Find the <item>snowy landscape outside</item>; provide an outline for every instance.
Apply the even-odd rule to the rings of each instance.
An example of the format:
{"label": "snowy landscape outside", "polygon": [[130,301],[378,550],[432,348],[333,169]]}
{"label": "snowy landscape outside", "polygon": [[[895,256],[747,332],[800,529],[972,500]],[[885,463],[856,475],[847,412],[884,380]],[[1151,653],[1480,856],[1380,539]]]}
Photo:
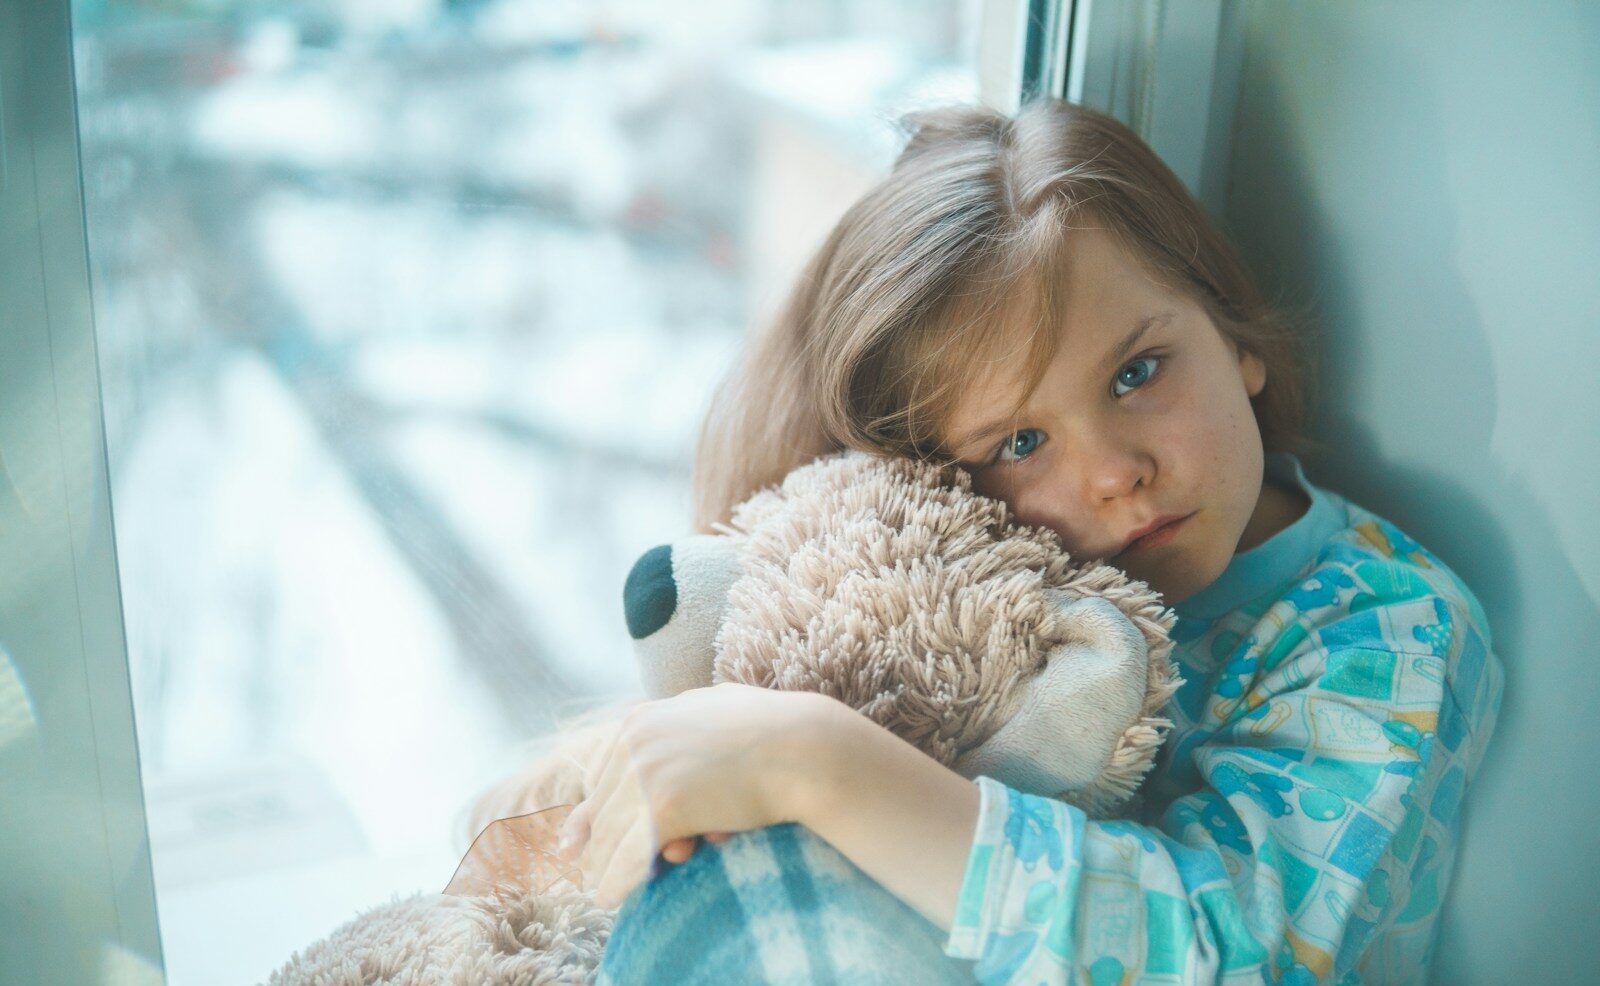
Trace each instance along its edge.
{"label": "snowy landscape outside", "polygon": [[78,102],[91,268],[120,575],[165,963],[174,986],[258,982],[298,950],[369,906],[444,886],[461,854],[460,812],[474,794],[531,754],[559,717],[640,690],[621,607],[622,582],[639,553],[688,534],[692,445],[711,393],[746,335],[771,315],[800,265],[845,207],[888,169],[900,141],[893,120],[918,106],[976,98],[977,0],[869,0],[805,4],[395,0],[276,3],[78,1],[73,4]]}

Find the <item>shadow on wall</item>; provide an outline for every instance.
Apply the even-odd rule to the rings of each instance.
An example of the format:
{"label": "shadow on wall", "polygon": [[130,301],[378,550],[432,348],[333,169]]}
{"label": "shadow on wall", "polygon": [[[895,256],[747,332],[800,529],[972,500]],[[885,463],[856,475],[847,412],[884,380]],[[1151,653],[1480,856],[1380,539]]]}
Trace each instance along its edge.
{"label": "shadow on wall", "polygon": [[[1269,13],[1244,29],[1271,35],[1246,40],[1225,223],[1269,294],[1312,305],[1322,329],[1315,347],[1320,373],[1311,434],[1326,447],[1305,456],[1311,478],[1392,521],[1450,565],[1480,597],[1507,680],[1499,727],[1467,799],[1455,874],[1447,891],[1433,971],[1435,982],[1490,982],[1515,969],[1576,982],[1589,960],[1571,945],[1567,925],[1549,918],[1560,905],[1592,907],[1599,848],[1557,752],[1585,743],[1571,731],[1578,721],[1549,713],[1552,707],[1577,705],[1568,689],[1595,661],[1592,645],[1572,648],[1570,634],[1600,639],[1600,615],[1560,545],[1553,520],[1526,481],[1496,460],[1490,446],[1497,415],[1496,367],[1491,343],[1527,327],[1485,324],[1461,271],[1460,218],[1450,188],[1443,100],[1461,95],[1434,91],[1441,80],[1418,70],[1416,54],[1330,17],[1317,19],[1314,46],[1297,24],[1269,23]],[[1549,806],[1531,826],[1526,809]],[[1502,153],[1486,144],[1469,153]]]}

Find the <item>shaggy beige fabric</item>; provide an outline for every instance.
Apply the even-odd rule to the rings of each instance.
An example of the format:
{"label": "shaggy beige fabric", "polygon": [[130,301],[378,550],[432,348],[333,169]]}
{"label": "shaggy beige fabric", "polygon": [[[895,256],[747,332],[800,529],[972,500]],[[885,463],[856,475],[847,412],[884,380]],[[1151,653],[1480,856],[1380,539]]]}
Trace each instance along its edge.
{"label": "shaggy beige fabric", "polygon": [[[1013,524],[1005,504],[976,495],[964,470],[848,451],[818,459],[742,503],[721,531],[737,544],[743,574],[729,588],[727,611],[715,638],[712,680],[826,693],[854,707],[948,766],[984,744],[1025,707],[1019,694],[1059,649],[1085,638],[1096,617],[1087,608],[1063,609],[1062,598],[1099,597],[1123,612],[1144,637],[1149,663],[1144,701],[1093,784],[1055,794],[1099,818],[1128,805],[1171,723],[1158,713],[1180,682],[1170,660],[1172,615],[1149,587],[1104,564],[1079,564],[1065,553],[1055,532]],[[496,984],[592,982],[614,916],[568,885],[559,884],[542,895],[466,898],[429,894],[390,903],[358,917],[293,960],[271,979],[272,986],[466,982]],[[627,702],[592,711],[544,746],[527,768],[490,789],[470,808],[465,843],[491,820],[583,800],[585,776],[606,750]]]}
{"label": "shaggy beige fabric", "polygon": [[565,883],[557,883],[540,895],[462,897],[423,893],[377,907],[354,918],[322,940],[295,955],[267,981],[270,986],[550,986],[592,982],[614,920],[613,912],[594,907],[590,897]]}
{"label": "shaggy beige fabric", "polygon": [[729,612],[717,637],[714,678],[773,688],[820,691],[852,706],[946,765],[993,734],[1015,709],[1018,685],[1039,671],[1051,650],[1068,642],[1081,626],[1062,615],[1051,591],[1103,598],[1117,606],[1144,635],[1149,651],[1147,689],[1139,721],[1130,724],[1100,779],[1084,789],[1034,792],[1060,797],[1101,818],[1131,799],[1171,722],[1158,714],[1181,682],[1170,659],[1172,615],[1155,591],[1107,564],[1082,564],[1068,556],[1054,530],[1015,524],[1005,503],[973,493],[970,476],[960,468],[847,451],[817,460],[743,502],[720,530],[738,543],[745,574],[731,588]]}

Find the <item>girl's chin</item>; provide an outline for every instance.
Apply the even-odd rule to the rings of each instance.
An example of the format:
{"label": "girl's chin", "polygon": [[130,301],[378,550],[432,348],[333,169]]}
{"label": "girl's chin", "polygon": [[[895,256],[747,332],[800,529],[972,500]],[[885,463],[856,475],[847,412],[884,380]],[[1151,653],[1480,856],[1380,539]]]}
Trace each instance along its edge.
{"label": "girl's chin", "polygon": [[1161,572],[1150,567],[1133,564],[1122,569],[1131,579],[1142,581],[1153,590],[1161,594],[1165,605],[1172,605],[1172,596],[1174,592],[1181,591],[1181,586],[1177,585],[1174,580],[1166,576]]}
{"label": "girl's chin", "polygon": [[1131,578],[1144,582],[1152,589],[1161,595],[1163,605],[1170,607],[1175,606],[1198,593],[1220,576],[1225,564],[1207,577],[1207,573],[1194,571],[1180,559],[1174,559],[1165,566],[1131,565],[1122,570]]}

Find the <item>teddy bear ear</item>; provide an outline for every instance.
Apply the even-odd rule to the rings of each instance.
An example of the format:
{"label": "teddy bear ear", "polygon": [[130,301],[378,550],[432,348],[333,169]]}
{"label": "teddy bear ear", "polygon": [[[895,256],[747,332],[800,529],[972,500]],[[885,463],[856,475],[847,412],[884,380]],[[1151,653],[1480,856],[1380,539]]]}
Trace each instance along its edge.
{"label": "teddy bear ear", "polygon": [[1039,672],[1014,684],[1019,692],[1002,706],[1012,710],[1003,727],[957,760],[953,768],[971,779],[982,773],[1025,792],[1053,796],[1091,786],[1105,773],[1123,733],[1140,721],[1148,679],[1148,646],[1143,634],[1116,605],[1099,596],[1075,596],[1050,588],[1059,623],[1054,636],[1064,641],[1052,648]]}
{"label": "teddy bear ear", "polygon": [[694,535],[673,543],[649,549],[636,561],[626,580],[623,593],[625,615],[644,689],[649,698],[662,698],[713,684],[714,641],[726,610],[731,587],[742,573],[735,539],[725,535]]}

